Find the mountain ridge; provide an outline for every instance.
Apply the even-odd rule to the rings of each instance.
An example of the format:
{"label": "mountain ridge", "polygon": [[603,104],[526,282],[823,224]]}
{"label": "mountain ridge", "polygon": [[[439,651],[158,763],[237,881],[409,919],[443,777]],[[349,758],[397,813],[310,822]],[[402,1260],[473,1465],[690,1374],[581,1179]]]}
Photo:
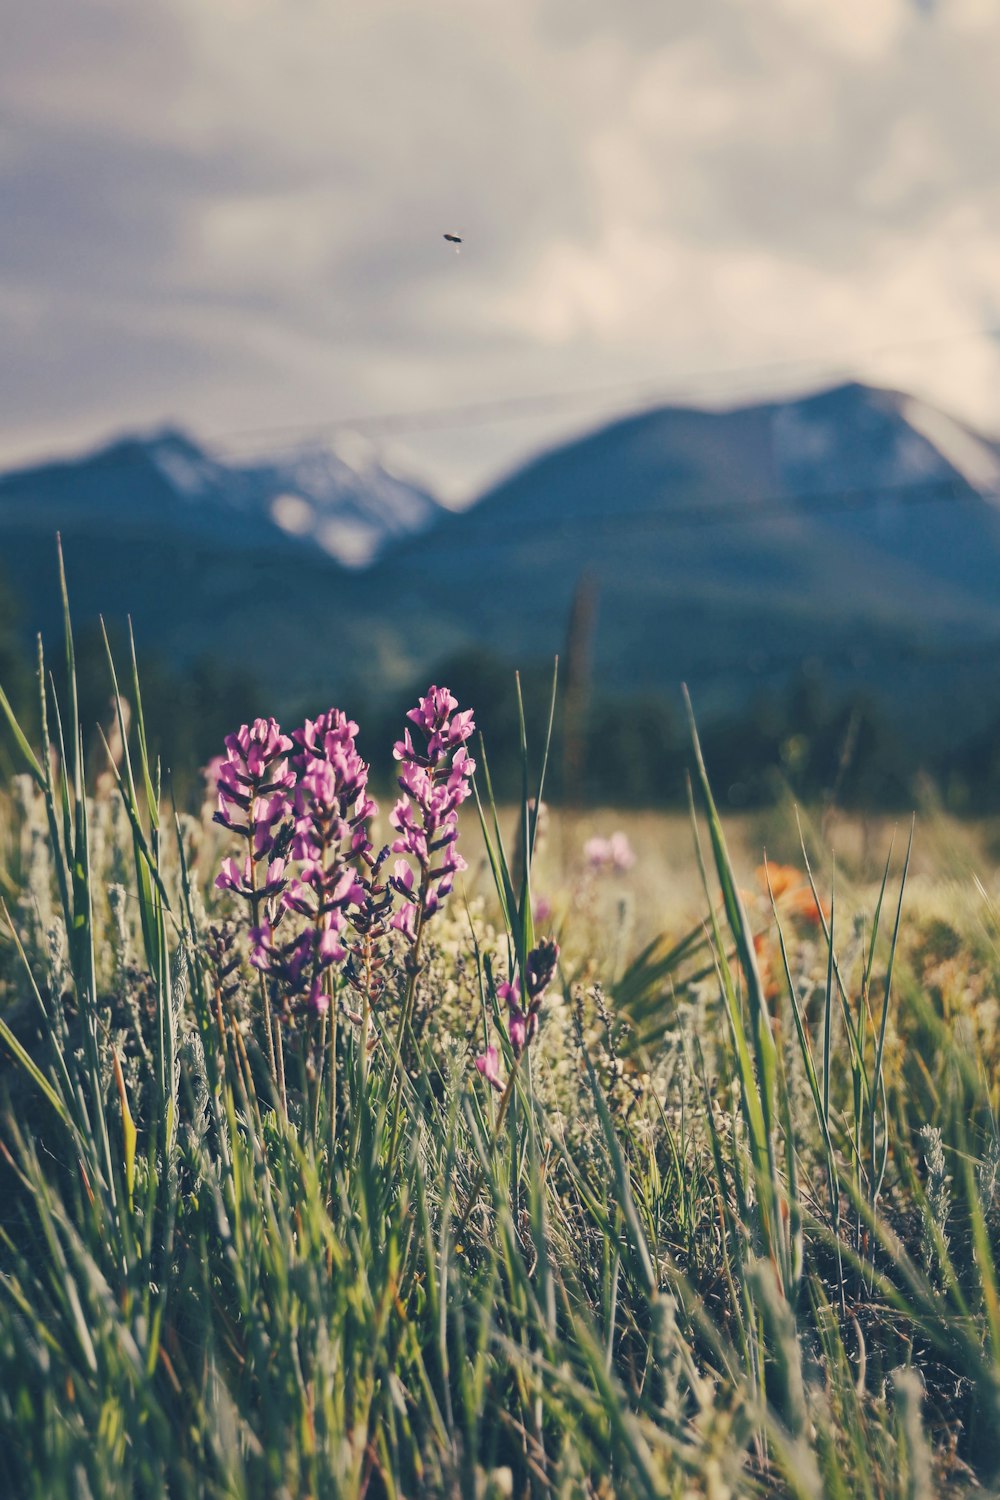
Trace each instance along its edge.
{"label": "mountain ridge", "polygon": [[118,525],[176,526],[236,547],[291,543],[293,549],[315,548],[344,567],[366,566],[397,539],[437,523],[441,509],[426,489],[396,477],[375,461],[354,466],[333,451],[313,444],[270,458],[228,460],[215,456],[178,429],[169,426],[149,433],[124,435],[79,457],[20,467],[0,477],[0,521],[75,528]]}
{"label": "mountain ridge", "polygon": [[464,649],[492,652],[517,665],[562,651],[571,609],[585,578],[597,606],[591,654],[596,686],[617,693],[673,693],[683,677],[719,713],[808,658],[835,662],[835,681],[885,697],[903,722],[918,723],[921,701],[961,676],[965,700],[990,695],[986,647],[1000,636],[1000,448],[908,394],[850,382],[793,399],[745,404],[727,411],[665,406],[624,417],[530,459],[462,512],[446,512],[428,493],[389,474],[372,455],[316,451],[222,462],[175,429],[123,440],[84,459],[0,476],[0,538],[22,585],[28,628],[55,621],[51,584],[52,532],[63,530],[78,618],[131,611],[139,638],[179,663],[190,661],[202,642],[223,661],[251,662],[263,685],[280,695],[361,683],[367,693],[391,692]]}

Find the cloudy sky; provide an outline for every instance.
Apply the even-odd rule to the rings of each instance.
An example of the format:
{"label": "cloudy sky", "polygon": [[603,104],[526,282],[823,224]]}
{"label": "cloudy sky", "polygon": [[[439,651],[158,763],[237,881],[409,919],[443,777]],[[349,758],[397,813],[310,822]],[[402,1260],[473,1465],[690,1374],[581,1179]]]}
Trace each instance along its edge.
{"label": "cloudy sky", "polygon": [[[228,451],[274,450],[359,416],[394,461],[416,467],[456,496],[538,444],[659,396],[725,403],[853,374],[905,386],[1000,434],[1000,110],[1000,5],[990,0],[315,0],[6,0],[0,57],[0,463],[91,444],[120,428],[176,422]],[[451,229],[466,236],[459,256],[440,237]]]}

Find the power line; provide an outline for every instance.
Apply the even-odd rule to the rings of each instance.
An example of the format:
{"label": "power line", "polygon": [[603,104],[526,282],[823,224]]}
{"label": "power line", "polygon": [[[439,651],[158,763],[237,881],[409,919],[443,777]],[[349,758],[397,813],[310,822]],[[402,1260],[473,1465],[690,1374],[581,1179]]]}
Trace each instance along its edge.
{"label": "power line", "polygon": [[[825,373],[828,379],[860,360],[911,349],[940,347],[976,339],[1000,337],[1000,326],[983,327],[915,337],[817,355],[788,356],[758,363],[687,369],[670,383],[655,379],[625,382],[572,390],[547,391],[530,395],[493,398],[472,402],[393,410],[380,413],[359,413],[319,421],[276,424],[215,435],[214,443],[221,448],[247,439],[262,440],[261,451],[275,454],[298,450],[304,439],[282,448],[263,441],[271,434],[279,437],[285,433],[311,434],[314,444],[321,444],[326,436],[347,430],[370,436],[387,436],[481,425],[568,410],[617,397],[655,405],[667,402],[692,403],[691,385],[701,380],[750,377],[798,369],[815,370],[817,378]],[[252,456],[256,448],[243,449]]]}
{"label": "power line", "polygon": [[[908,349],[937,347],[982,338],[1000,339],[1000,326],[989,326],[898,340],[819,355],[790,356],[752,364],[690,368],[670,384],[653,379],[505,397],[371,413],[360,412],[316,421],[275,424],[223,431],[198,439],[206,448],[234,462],[323,449],[335,434],[349,432],[372,437],[449,430],[559,413],[614,399],[638,403],[623,415],[638,415],[665,403],[679,403],[697,411],[711,411],[710,398],[692,395],[691,385],[705,379],[751,377],[784,370],[811,369],[816,379],[844,379],[853,361]],[[85,459],[126,465],[145,462],[144,454],[114,453],[113,447],[92,451]],[[50,464],[44,460],[41,464],[19,465],[9,478]],[[294,442],[272,444],[271,435],[299,434]],[[72,467],[74,460],[55,460],[50,465]],[[731,400],[742,392],[729,390],[725,398]],[[248,447],[242,440],[254,439]]]}

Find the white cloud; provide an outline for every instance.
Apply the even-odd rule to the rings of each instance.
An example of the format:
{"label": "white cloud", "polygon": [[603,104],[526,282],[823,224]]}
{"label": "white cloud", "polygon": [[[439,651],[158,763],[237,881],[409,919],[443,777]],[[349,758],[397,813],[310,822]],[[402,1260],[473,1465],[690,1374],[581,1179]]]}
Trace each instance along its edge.
{"label": "white cloud", "polygon": [[853,61],[871,62],[883,58],[890,49],[897,46],[913,18],[913,7],[909,0],[839,0],[836,5],[817,4],[815,0],[779,0],[779,9],[797,24],[802,36],[815,46],[844,56]]}

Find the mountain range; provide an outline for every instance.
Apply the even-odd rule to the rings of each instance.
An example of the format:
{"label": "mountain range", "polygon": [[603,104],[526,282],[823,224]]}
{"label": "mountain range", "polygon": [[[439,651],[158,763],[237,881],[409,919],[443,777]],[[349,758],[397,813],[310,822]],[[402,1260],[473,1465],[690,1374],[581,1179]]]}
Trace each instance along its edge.
{"label": "mountain range", "polygon": [[170,429],[144,437],[129,436],[81,459],[43,465],[0,476],[0,535],[9,528],[50,532],[59,526],[80,534],[136,532],[141,535],[173,531],[193,541],[250,550],[260,547],[320,553],[346,568],[369,566],[392,541],[433,525],[441,509],[424,489],[393,476],[358,444],[345,445],[347,453],[311,445],[272,457],[230,463],[210,455],[185,435]]}
{"label": "mountain range", "polygon": [[313,448],[227,462],[176,431],[127,437],[82,459],[36,466],[0,477],[0,571],[17,594],[26,631],[56,625],[52,534],[62,531],[76,619],[133,616],[138,644],[180,665],[206,655],[248,667],[278,703],[310,694],[393,691],[470,646],[523,665],[563,650],[572,603],[594,619],[575,644],[590,651],[596,685],[616,694],[671,692],[685,678],[704,712],[725,714],[763,685],[816,663],[834,683],[868,688],[893,707],[903,727],[927,738],[947,733],[956,713],[983,717],[1000,705],[991,669],[1000,634],[1000,447],[913,396],[852,383],[802,397],[717,411],[661,406],[612,423],[528,461],[460,514],[446,510],[423,488],[387,471],[369,452]]}

